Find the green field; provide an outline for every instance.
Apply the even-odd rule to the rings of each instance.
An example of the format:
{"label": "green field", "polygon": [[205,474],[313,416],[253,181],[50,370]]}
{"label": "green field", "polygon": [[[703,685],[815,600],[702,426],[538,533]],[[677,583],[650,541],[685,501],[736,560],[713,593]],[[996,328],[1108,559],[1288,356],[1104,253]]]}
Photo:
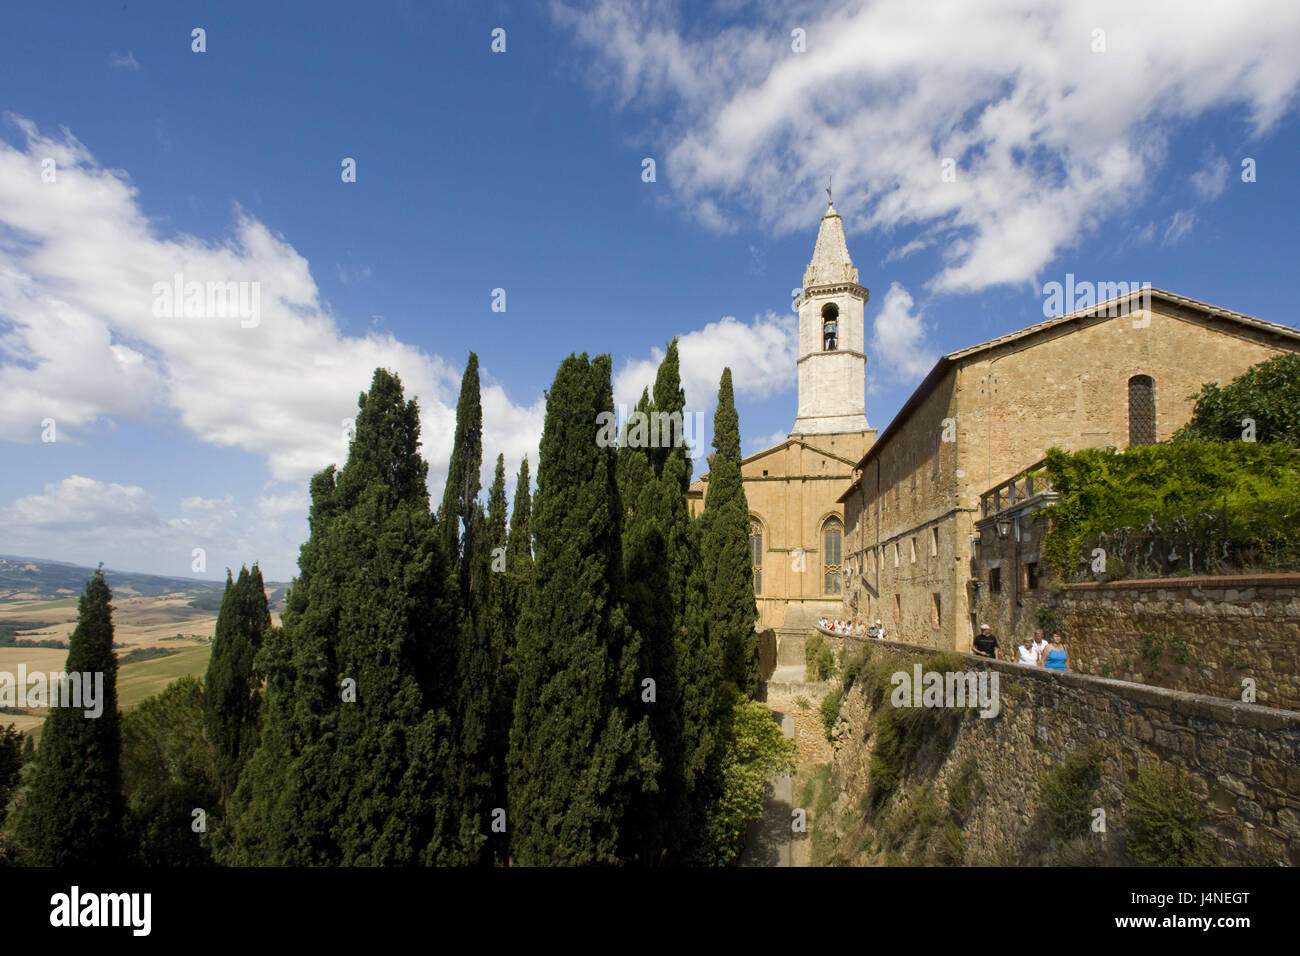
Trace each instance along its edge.
{"label": "green field", "polygon": [[130,709],[149,697],[161,692],[166,686],[180,677],[190,674],[201,677],[205,674],[211,652],[211,644],[179,648],[178,653],[165,657],[123,665],[119,669],[117,684],[119,707],[123,710]]}
{"label": "green field", "polygon": [[[133,708],[144,700],[161,692],[168,684],[187,674],[202,677],[206,671],[211,651],[211,644],[179,648],[177,653],[165,657],[122,665],[119,669],[117,684],[119,708],[124,711]],[[16,674],[19,663],[25,664],[28,671],[63,672],[67,657],[67,650],[36,648],[0,648],[0,669]],[[0,714],[0,727],[12,723],[22,730],[33,733],[39,746],[41,724],[38,709],[24,716]]]}

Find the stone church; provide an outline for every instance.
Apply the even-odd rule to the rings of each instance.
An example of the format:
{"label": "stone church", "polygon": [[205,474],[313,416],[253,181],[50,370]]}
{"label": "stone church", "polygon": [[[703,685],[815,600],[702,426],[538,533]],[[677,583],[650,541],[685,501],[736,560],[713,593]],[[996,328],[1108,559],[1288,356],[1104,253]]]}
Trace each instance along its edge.
{"label": "stone church", "polygon": [[1206,382],[1228,383],[1252,365],[1300,348],[1300,331],[1148,287],[943,356],[855,466],[853,480],[836,500],[845,507],[845,582],[843,616],[882,619],[902,641],[965,651],[982,620],[977,620],[979,585],[972,583],[981,540],[995,524],[1016,531],[1015,560],[1005,568],[994,568],[988,590],[1013,592],[1020,601],[1041,586],[1037,572],[1039,541],[1022,532],[1019,519],[1042,493],[1016,478],[1041,462],[1049,448],[1126,447],[1168,440],[1191,416],[1194,396]]}
{"label": "stone church", "polygon": [[[751,518],[751,541],[760,628],[802,629],[822,615],[842,617],[844,549],[844,511],[838,499],[853,477],[855,466],[876,440],[865,414],[865,307],[869,296],[849,255],[840,215],[828,204],[795,306],[798,312],[798,403],[796,420],[786,441],[743,459],[741,470]],[[709,477],[705,473],[687,492],[693,514],[701,512]]]}
{"label": "stone church", "polygon": [[[1300,331],[1148,287],[943,356],[879,436],[865,418],[865,308],[869,297],[850,258],[840,215],[828,204],[798,299],[798,405],[794,425],[786,441],[741,461],[749,512],[759,628],[775,628],[782,637],[801,636],[822,615],[867,623],[880,618],[889,637],[938,648],[966,650],[978,624],[970,584],[979,533],[1001,506],[1022,507],[999,494],[1055,446],[1068,450],[1166,441],[1191,416],[1192,396],[1209,380],[1225,384],[1252,365],[1300,347]],[[1034,588],[1037,541],[1019,541],[1015,585]],[[693,515],[703,510],[707,473],[688,489]]]}

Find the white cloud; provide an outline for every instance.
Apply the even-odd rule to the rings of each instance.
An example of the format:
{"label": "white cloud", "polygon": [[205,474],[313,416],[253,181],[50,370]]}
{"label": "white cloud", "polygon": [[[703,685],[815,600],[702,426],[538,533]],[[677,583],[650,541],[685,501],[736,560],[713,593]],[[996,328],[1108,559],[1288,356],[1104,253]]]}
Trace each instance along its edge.
{"label": "white cloud", "polygon": [[871,373],[869,377],[874,388],[881,382],[914,383],[930,371],[938,356],[927,346],[926,329],[920,312],[916,310],[913,298],[900,283],[894,282],[890,287],[874,318],[871,346]]}
{"label": "white cloud", "polygon": [[[146,489],[74,475],[44,486],[42,493],[22,497],[0,511],[0,521],[5,527],[5,549],[37,557],[52,557],[90,566],[103,562],[109,567],[169,575],[221,578],[225,568],[260,561],[266,575],[284,581],[295,575],[296,553],[306,533],[306,494],[297,493],[257,498],[253,509],[241,508],[230,494],[217,498],[188,497],[175,502],[173,517],[163,515]],[[193,551],[202,548],[206,559],[206,575],[193,571]]]}
{"label": "white cloud", "polygon": [[789,436],[788,431],[777,431],[768,435],[742,439],[745,456],[752,455],[785,442]]}
{"label": "white cloud", "polygon": [[[59,442],[114,427],[119,418],[152,424],[177,423],[204,443],[243,450],[264,458],[272,481],[303,491],[307,477],[330,463],[343,464],[348,450],[342,421],[352,418],[377,366],[397,372],[409,397],[418,398],[431,493],[440,498],[451,448],[463,357],[452,363],[371,327],[362,335],[347,335],[324,304],[306,261],[286,240],[240,210],[231,235],[212,242],[185,234],[163,237],[139,209],[135,190],[124,173],[99,167],[90,151],[65,130],[60,136],[44,136],[27,120],[9,115],[26,140],[24,149],[0,141],[0,395],[0,441],[38,443],[44,418],[54,418]],[[105,562],[130,567],[116,554],[142,534],[153,534],[160,554],[174,537],[212,536],[248,550],[233,561],[272,556],[287,575],[305,530],[302,494],[262,499],[252,508],[238,502],[178,504],[175,520],[142,511],[131,535],[117,535],[111,524],[59,531],[31,507],[62,515],[77,500],[118,513],[128,504],[145,509],[143,489],[69,479],[73,483],[14,503],[13,517],[31,531],[45,527],[50,537],[30,542],[29,554],[72,560],[88,549],[113,547]],[[484,368],[484,486],[490,482],[497,452],[504,452],[512,480],[522,455],[529,452],[535,471],[544,407],[541,394],[518,406]],[[156,318],[154,284],[171,283],[178,272],[187,281],[257,283],[261,320],[246,329],[238,318]],[[42,160],[54,159],[55,182],[42,182]]]}
{"label": "white cloud", "polygon": [[[69,133],[47,138],[25,119],[10,117],[27,139],[25,150],[0,142],[0,318],[0,389],[8,399],[0,407],[0,440],[37,441],[42,418],[54,417],[61,441],[119,418],[147,420],[173,419],[207,444],[240,448],[264,457],[274,480],[298,482],[331,462],[342,463],[347,451],[341,421],[355,416],[357,395],[368,388],[375,367],[386,367],[400,375],[408,395],[418,397],[432,487],[440,494],[449,455],[461,368],[372,328],[363,336],[346,335],[322,301],[307,263],[286,240],[241,211],[231,237],[212,243],[187,235],[161,238],[138,208],[135,191],[124,174],[99,167],[90,152]],[[261,315],[256,327],[244,328],[239,318],[156,318],[154,283],[171,283],[178,272],[187,281],[258,283]],[[536,448],[542,399],[516,407],[498,384],[485,391],[485,449],[505,452],[516,467],[522,453]],[[56,182],[41,182],[41,159],[55,159]]]}
{"label": "white cloud", "polygon": [[[761,22],[736,27],[724,3],[717,29],[693,28],[666,3],[602,0],[579,9],[553,2],[554,17],[593,50],[592,80],[619,104],[667,105],[669,116],[660,129],[662,167],[679,201],[713,228],[733,228],[737,219],[753,216],[777,233],[806,228],[816,217],[826,176],[834,174],[837,205],[851,227],[891,230],[903,224],[932,229],[946,258],[930,286],[937,291],[972,291],[999,284],[1029,281],[1084,233],[1130,208],[1162,175],[1166,136],[1175,126],[1214,108],[1241,107],[1255,136],[1267,131],[1290,107],[1300,76],[1300,5],[1286,2],[1205,2],[1189,17],[1184,0],[1103,0],[1085,5],[1058,2],[1027,6],[1020,0],[938,4],[885,0],[836,8],[747,7]],[[789,33],[796,24],[807,32],[807,53],[791,52]],[[957,181],[940,180],[942,158],[956,159]],[[1093,29],[1106,29],[1106,53],[1091,52]]]}
{"label": "white cloud", "polygon": [[133,51],[129,51],[125,54],[121,54],[114,52],[110,54],[109,59],[110,65],[116,68],[137,71],[141,68],[134,55]]}
{"label": "white cloud", "polygon": [[[770,311],[745,324],[730,315],[701,328],[679,336],[679,368],[688,411],[704,411],[711,417],[723,368],[731,367],[735,395],[761,400],[795,385],[797,350],[797,320],[796,316],[782,317]],[[665,349],[656,347],[649,358],[627,361],[614,377],[615,404],[635,405],[645,387],[651,390]]]}
{"label": "white cloud", "polygon": [[1168,245],[1173,244],[1188,234],[1195,224],[1196,218],[1195,211],[1188,209],[1182,209],[1175,212],[1162,238],[1162,245]]}
{"label": "white cloud", "polygon": [[1214,155],[1208,159],[1206,165],[1191,176],[1191,182],[1196,193],[1202,200],[1213,200],[1223,193],[1228,183],[1230,168],[1226,159],[1220,155]]}

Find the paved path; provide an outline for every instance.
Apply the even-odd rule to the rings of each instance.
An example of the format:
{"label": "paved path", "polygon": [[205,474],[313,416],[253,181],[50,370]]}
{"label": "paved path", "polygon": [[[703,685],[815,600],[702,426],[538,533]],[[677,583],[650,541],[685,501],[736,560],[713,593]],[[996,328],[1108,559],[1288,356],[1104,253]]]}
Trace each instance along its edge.
{"label": "paved path", "polygon": [[[745,848],[738,865],[753,867],[787,867],[791,865],[792,814],[793,804],[793,784],[791,776],[783,775],[773,779],[773,791],[765,803],[762,817],[750,827]],[[772,717],[780,723],[783,733],[788,739],[794,736],[794,720],[788,715],[774,712]],[[803,667],[799,666],[796,680],[802,678]]]}

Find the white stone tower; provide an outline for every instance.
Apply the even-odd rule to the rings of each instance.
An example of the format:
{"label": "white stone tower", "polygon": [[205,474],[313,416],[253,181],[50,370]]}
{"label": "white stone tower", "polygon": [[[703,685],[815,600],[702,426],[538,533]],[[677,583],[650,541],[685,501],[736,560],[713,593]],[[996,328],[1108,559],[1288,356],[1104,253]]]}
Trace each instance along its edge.
{"label": "white stone tower", "polygon": [[858,283],[859,275],[848,253],[841,218],[831,203],[821,221],[813,257],[805,272],[802,291],[795,303],[799,316],[798,412],[791,435],[816,435],[860,433],[870,430],[865,414],[864,308],[870,293]]}

